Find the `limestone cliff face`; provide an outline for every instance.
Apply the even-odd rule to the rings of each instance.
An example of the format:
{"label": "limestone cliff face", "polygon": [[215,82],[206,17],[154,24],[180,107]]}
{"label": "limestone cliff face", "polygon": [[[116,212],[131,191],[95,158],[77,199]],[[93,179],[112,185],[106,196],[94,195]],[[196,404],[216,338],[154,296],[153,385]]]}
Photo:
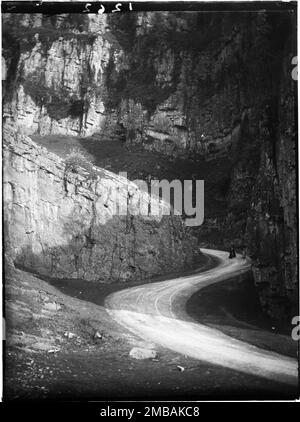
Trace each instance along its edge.
{"label": "limestone cliff face", "polygon": [[73,15],[61,15],[51,18],[36,14],[32,15],[4,15],[4,32],[5,38],[4,55],[8,68],[8,76],[6,82],[6,95],[4,99],[4,115],[7,121],[12,121],[26,133],[84,135],[90,135],[101,128],[104,116],[104,106],[101,94],[103,73],[109,58],[109,45],[104,36],[105,28],[105,18],[97,17],[97,19]]}
{"label": "limestone cliff face", "polygon": [[[293,12],[208,13],[159,12],[100,15],[63,15],[49,18],[40,15],[4,16],[4,55],[7,72],[4,101],[4,117],[27,133],[87,135],[97,133],[106,138],[122,137],[133,148],[138,145],[171,157],[201,157],[211,164],[210,176],[217,169],[223,176],[215,182],[205,181],[221,205],[218,212],[210,211],[211,207],[206,202],[205,223],[197,230],[200,241],[208,245],[228,247],[232,241],[236,246],[247,250],[254,262],[253,271],[264,309],[271,315],[280,319],[297,313],[297,234],[295,152],[295,82],[291,77],[291,61],[296,52],[296,18]],[[211,237],[212,225],[215,236]]]}
{"label": "limestone cliff face", "polygon": [[[40,273],[57,277],[74,278],[105,282],[119,280],[141,279],[173,271],[178,271],[191,266],[196,252],[196,239],[186,233],[179,217],[163,215],[163,210],[169,207],[165,204],[156,202],[161,212],[156,216],[130,216],[130,208],[137,200],[143,203],[149,200],[148,194],[139,190],[136,185],[126,179],[105,170],[99,170],[95,177],[91,178],[83,169],[75,173],[67,167],[62,159],[37,145],[28,137],[18,134],[7,126],[4,131],[4,209],[5,235],[10,253],[17,264]],[[120,207],[128,206],[128,215],[116,215],[114,191],[118,188],[118,202]]]}
{"label": "limestone cliff face", "polygon": [[274,79],[276,83],[272,100],[266,103],[260,119],[260,130],[261,138],[259,144],[260,152],[258,173],[252,190],[252,194],[246,229],[246,237],[249,249],[255,258],[254,273],[255,282],[259,290],[263,306],[272,317],[284,319],[296,315],[298,310],[297,233],[297,213],[296,158],[297,154],[296,101],[296,84],[290,76],[289,60],[292,46],[290,31],[286,34],[288,42],[284,44],[282,53],[286,59],[280,66],[278,62],[278,72]]}
{"label": "limestone cliff face", "polygon": [[[88,135],[99,132],[106,137],[110,134],[114,135],[122,128],[129,144],[142,144],[146,148],[170,155],[190,156],[200,154],[211,160],[217,157],[226,159],[240,147],[243,121],[248,120],[251,134],[255,139],[262,105],[274,95],[275,85],[283,47],[293,20],[291,12],[283,12],[277,17],[265,12],[245,13],[221,13],[148,12],[140,13],[101,15],[59,15],[51,17],[39,15],[4,15],[4,56],[8,68],[7,89],[4,104],[5,117],[21,127],[26,133]],[[294,52],[290,48],[285,57],[290,62]],[[251,142],[250,150],[256,148],[255,142]]]}

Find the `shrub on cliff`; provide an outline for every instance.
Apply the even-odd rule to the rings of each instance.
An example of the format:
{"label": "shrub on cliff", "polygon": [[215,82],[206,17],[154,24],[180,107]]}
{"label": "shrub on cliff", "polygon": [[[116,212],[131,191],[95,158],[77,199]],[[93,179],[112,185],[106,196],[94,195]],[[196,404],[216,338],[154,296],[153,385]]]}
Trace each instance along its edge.
{"label": "shrub on cliff", "polygon": [[87,179],[90,180],[96,180],[98,176],[98,172],[94,169],[93,164],[82,152],[79,148],[75,148],[71,150],[71,151],[66,157],[65,161],[66,165],[66,171],[70,171],[74,173],[78,173],[82,168],[88,175]]}

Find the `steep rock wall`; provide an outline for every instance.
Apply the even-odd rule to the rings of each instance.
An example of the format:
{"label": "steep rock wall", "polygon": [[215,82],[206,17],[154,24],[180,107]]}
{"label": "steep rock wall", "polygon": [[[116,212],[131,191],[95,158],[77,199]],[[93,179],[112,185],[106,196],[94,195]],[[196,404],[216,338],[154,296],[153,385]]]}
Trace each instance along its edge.
{"label": "steep rock wall", "polygon": [[3,20],[4,45],[3,54],[8,67],[8,76],[5,83],[4,114],[6,121],[13,122],[27,134],[35,133],[46,134],[91,135],[102,127],[104,116],[104,108],[102,96],[103,73],[109,57],[109,44],[104,38],[105,26],[105,18],[98,15],[97,19],[80,15],[60,15],[51,17],[38,14],[28,15],[4,15]]}
{"label": "steep rock wall", "polygon": [[251,192],[252,194],[246,229],[246,238],[249,250],[253,253],[254,263],[254,279],[259,290],[262,303],[264,308],[271,316],[282,320],[292,317],[298,313],[298,269],[297,265],[298,253],[297,228],[298,224],[297,213],[297,179],[296,168],[297,146],[297,124],[296,83],[291,77],[289,60],[292,50],[292,34],[288,30],[287,41],[283,46],[282,54],[285,59],[282,63],[278,63],[278,72],[274,80],[273,98],[265,106],[260,118],[260,154],[258,174]]}
{"label": "steep rock wall", "polygon": [[[36,144],[26,136],[18,134],[7,126],[4,131],[4,211],[5,237],[8,249],[15,262],[22,266],[40,273],[62,278],[76,278],[104,282],[119,280],[142,279],[172,271],[179,271],[185,268],[190,268],[197,253],[197,240],[187,234],[180,218],[164,214],[168,208],[167,204],[155,201],[161,212],[156,216],[144,216],[132,215],[131,208],[136,201],[148,203],[149,199],[148,193],[140,191],[136,185],[128,180],[105,170],[99,170],[96,178],[89,178],[85,171],[74,172],[67,169],[62,159]],[[128,205],[128,213],[124,215],[116,215],[114,191],[118,188],[119,207]]]}

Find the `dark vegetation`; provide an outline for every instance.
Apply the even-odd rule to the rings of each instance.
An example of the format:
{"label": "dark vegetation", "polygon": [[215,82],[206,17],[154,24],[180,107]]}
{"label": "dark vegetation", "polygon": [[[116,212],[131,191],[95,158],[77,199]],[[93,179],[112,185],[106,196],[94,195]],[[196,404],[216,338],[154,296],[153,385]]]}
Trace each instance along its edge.
{"label": "dark vegetation", "polygon": [[78,99],[75,95],[71,95],[67,89],[63,87],[59,91],[51,87],[46,87],[43,74],[35,72],[25,78],[22,82],[25,93],[31,96],[31,97],[38,106],[45,106],[50,117],[57,120],[65,118],[69,116],[74,118],[81,117],[84,111],[84,102],[82,99]]}
{"label": "dark vegetation", "polygon": [[[155,78],[155,72],[153,64],[148,64],[142,60],[138,63],[135,63],[132,68],[118,72],[117,74],[113,60],[111,58],[106,69],[106,78],[107,94],[105,100],[106,107],[109,109],[117,109],[122,99],[132,99],[142,104],[143,107],[150,113],[154,112],[156,106],[168,98],[175,88],[175,82],[168,86],[163,87],[156,83]],[[146,55],[143,59],[147,60]]]}
{"label": "dark vegetation", "polygon": [[120,104],[121,100],[130,98],[140,103],[150,114],[154,112],[156,106],[166,100],[176,89],[179,77],[180,63],[180,58],[176,56],[173,76],[168,84],[162,84],[157,82],[155,77],[156,71],[154,67],[153,57],[152,53],[156,51],[161,44],[168,41],[168,45],[172,48],[175,44],[171,41],[174,34],[163,31],[160,27],[158,21],[156,26],[148,33],[144,35],[135,36],[134,25],[135,18],[134,13],[129,19],[126,15],[114,16],[109,17],[110,33],[106,36],[110,36],[110,43],[114,39],[113,48],[118,49],[121,47],[125,50],[130,58],[130,62],[129,69],[123,69],[117,73],[113,60],[110,60],[106,70],[106,76],[107,96],[105,102],[108,109],[116,109]]}

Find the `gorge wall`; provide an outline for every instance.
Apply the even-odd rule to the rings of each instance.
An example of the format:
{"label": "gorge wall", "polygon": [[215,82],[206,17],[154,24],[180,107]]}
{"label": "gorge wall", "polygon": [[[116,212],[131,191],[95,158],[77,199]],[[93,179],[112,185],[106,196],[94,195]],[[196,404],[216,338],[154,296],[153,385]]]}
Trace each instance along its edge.
{"label": "gorge wall", "polygon": [[[165,215],[169,208],[167,204],[160,202],[152,203],[158,207],[157,216],[137,216],[130,212],[137,202],[148,204],[149,194],[138,189],[137,185],[120,176],[102,169],[93,169],[93,173],[77,168],[75,173],[62,159],[36,144],[27,136],[18,134],[11,127],[5,127],[4,132],[4,217],[6,248],[13,260],[20,266],[44,275],[61,278],[74,278],[100,282],[123,281],[148,278],[152,276],[190,268],[197,254],[196,239],[187,234],[180,218],[170,215]],[[118,189],[118,202],[120,207],[127,207],[128,214],[116,216],[115,199],[115,189]]]}
{"label": "gorge wall", "polygon": [[[201,244],[216,246],[228,247],[232,243],[252,256],[254,279],[259,291],[263,308],[273,317],[281,319],[297,314],[297,232],[295,159],[296,155],[296,83],[291,76],[291,61],[296,52],[296,14],[288,11],[278,13],[264,11],[260,12],[225,12],[203,13],[163,12],[98,15],[62,15],[58,16],[26,15],[3,15],[4,55],[7,71],[4,99],[4,117],[8,123],[16,125],[23,133],[60,134],[87,136],[97,133],[100,139],[122,138],[132,149],[139,145],[173,158],[180,157],[191,161],[200,156],[210,165],[210,176],[218,168],[221,176],[217,181],[204,180],[220,203],[219,210],[206,203],[205,222],[196,232]],[[201,172],[195,164],[192,177],[198,177]]]}

